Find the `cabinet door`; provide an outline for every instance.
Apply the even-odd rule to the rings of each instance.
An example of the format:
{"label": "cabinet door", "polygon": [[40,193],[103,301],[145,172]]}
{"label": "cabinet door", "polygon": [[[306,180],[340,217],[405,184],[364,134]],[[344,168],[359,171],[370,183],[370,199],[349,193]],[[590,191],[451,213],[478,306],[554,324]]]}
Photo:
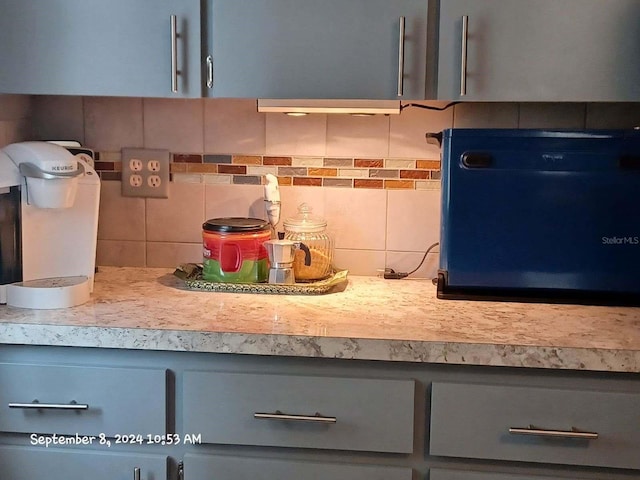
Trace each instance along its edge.
{"label": "cabinet door", "polygon": [[[563,0],[530,0],[523,2],[508,0],[440,0],[437,95],[439,99],[454,99],[495,101],[640,101],[640,64],[638,53],[640,46],[640,3],[636,0]],[[462,52],[463,36],[467,42],[466,76]],[[466,78],[466,95],[461,95],[462,76]],[[468,16],[468,30],[463,32],[463,16]]]}
{"label": "cabinet door", "polygon": [[0,464],[2,468],[2,478],[9,480],[37,480],[41,479],[54,480],[130,480],[138,477],[133,475],[136,469],[140,469],[139,480],[167,480],[167,457],[161,455],[106,452],[89,452],[85,450],[62,448],[26,447],[0,446]]}
{"label": "cabinet door", "polygon": [[[181,97],[201,97],[200,56],[200,2],[196,0],[45,0],[0,0],[0,43],[3,47],[0,51],[0,93]],[[170,18],[176,16],[177,67],[181,72],[177,80],[177,93],[172,92],[172,39]]]}
{"label": "cabinet door", "polygon": [[208,455],[193,455],[187,454],[184,459],[184,480],[280,480],[289,479],[312,480],[412,480],[412,472],[411,468],[374,465],[358,465],[323,463],[308,461],[300,461],[276,459]]}
{"label": "cabinet door", "polygon": [[[427,0],[209,0],[210,50],[213,60],[213,83],[208,95],[215,97],[285,98],[363,98],[370,99],[425,98]],[[402,95],[398,95],[400,69],[403,80]],[[404,37],[400,29],[401,18],[404,17]],[[405,49],[400,56],[401,43]]]}

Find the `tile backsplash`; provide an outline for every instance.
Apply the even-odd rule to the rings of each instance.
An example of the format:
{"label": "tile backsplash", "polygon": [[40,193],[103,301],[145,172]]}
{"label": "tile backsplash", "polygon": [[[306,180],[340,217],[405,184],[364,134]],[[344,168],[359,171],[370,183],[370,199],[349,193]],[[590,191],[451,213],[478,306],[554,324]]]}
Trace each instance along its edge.
{"label": "tile backsplash", "polygon": [[16,95],[0,95],[0,147],[13,143],[29,139],[32,135],[31,130],[31,108],[32,100],[30,96]]}
{"label": "tile backsplash", "polygon": [[[336,247],[336,265],[357,274],[373,274],[386,266],[405,272],[418,266],[428,246],[439,239],[439,147],[425,142],[425,133],[452,127],[531,128],[627,128],[640,124],[640,104],[527,103],[464,103],[440,112],[409,107],[399,116],[357,117],[319,114],[302,117],[257,113],[255,99],[157,99],[47,96],[0,96],[0,107],[5,103],[27,105],[29,120],[22,128],[37,139],[74,139],[99,152],[102,187],[99,228],[98,264],[175,267],[178,263],[201,261],[201,224],[205,219],[223,216],[265,216],[260,179],[267,172],[280,177],[283,206],[282,219],[294,214],[299,203],[306,202],[327,219]],[[172,175],[168,199],[145,199],[120,196],[120,151],[123,147],[162,148],[172,152]],[[437,251],[430,254],[416,276],[431,277],[437,272]],[[6,122],[0,108],[0,125]],[[18,134],[9,140],[22,139]]]}

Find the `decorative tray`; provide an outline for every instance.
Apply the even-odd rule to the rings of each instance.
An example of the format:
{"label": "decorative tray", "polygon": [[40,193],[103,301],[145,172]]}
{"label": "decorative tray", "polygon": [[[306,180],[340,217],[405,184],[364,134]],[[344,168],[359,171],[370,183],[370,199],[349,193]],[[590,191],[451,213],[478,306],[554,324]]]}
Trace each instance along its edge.
{"label": "decorative tray", "polygon": [[277,294],[296,295],[319,295],[328,293],[335,287],[347,281],[348,270],[335,270],[331,276],[323,280],[306,283],[284,284],[254,283],[233,283],[211,282],[202,279],[202,265],[191,263],[186,264],[182,264],[174,270],[174,275],[183,280],[189,290],[219,292],[246,293]]}

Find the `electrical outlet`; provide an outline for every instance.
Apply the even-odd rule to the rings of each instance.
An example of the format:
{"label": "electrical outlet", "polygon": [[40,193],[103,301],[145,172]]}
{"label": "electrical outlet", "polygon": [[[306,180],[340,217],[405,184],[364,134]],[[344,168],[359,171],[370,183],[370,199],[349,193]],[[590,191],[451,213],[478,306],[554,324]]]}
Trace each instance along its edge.
{"label": "electrical outlet", "polygon": [[129,163],[129,168],[134,172],[139,172],[142,170],[143,166],[142,161],[139,159],[135,158],[131,158],[128,163]]}
{"label": "electrical outlet", "polygon": [[150,188],[159,188],[161,185],[162,181],[160,176],[156,175],[152,175],[148,177],[147,182]]}
{"label": "electrical outlet", "polygon": [[147,163],[147,169],[151,172],[159,172],[161,168],[160,165],[160,161],[158,160],[149,160]]}
{"label": "electrical outlet", "polygon": [[168,150],[132,148],[124,148],[122,151],[122,195],[132,197],[145,197],[168,198],[169,183],[170,155]]}
{"label": "electrical outlet", "polygon": [[129,182],[130,186],[136,188],[141,187],[143,182],[142,180],[142,176],[138,174],[132,174],[129,178]]}

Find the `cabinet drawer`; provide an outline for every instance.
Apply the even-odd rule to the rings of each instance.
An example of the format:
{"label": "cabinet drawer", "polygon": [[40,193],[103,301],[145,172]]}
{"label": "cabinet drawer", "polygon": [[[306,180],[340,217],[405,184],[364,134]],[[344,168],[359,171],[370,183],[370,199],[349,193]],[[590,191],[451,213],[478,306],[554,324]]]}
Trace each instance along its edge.
{"label": "cabinet drawer", "polygon": [[[432,455],[580,465],[628,468],[640,468],[640,394],[507,386],[434,383],[432,389],[430,451]],[[574,428],[582,438],[574,438]]]}
{"label": "cabinet drawer", "polygon": [[263,480],[304,479],[325,480],[411,480],[413,471],[409,468],[367,465],[353,465],[322,463],[307,461],[277,460],[272,459],[206,455],[191,455],[187,454],[184,458],[184,480],[251,480],[258,479]]}
{"label": "cabinet drawer", "polygon": [[[112,368],[7,364],[0,364],[0,431],[9,432],[75,434],[92,435],[139,434],[144,435],[166,432],[166,370],[158,369]],[[29,406],[36,401],[40,404],[49,404],[51,408],[34,409]],[[75,408],[87,406],[83,409],[68,409],[75,402]]]}
{"label": "cabinet drawer", "polygon": [[292,447],[404,453],[413,452],[414,392],[416,383],[409,381],[300,376],[244,374],[193,371],[184,373],[184,432],[202,434],[202,441],[208,443]]}
{"label": "cabinet drawer", "polygon": [[90,452],[71,449],[56,449],[40,447],[26,447],[0,446],[0,465],[2,465],[2,478],[9,480],[36,480],[40,479],[55,480],[131,480],[134,476],[134,469],[140,468],[140,480],[167,480],[167,457],[161,455],[116,453],[112,452]]}

